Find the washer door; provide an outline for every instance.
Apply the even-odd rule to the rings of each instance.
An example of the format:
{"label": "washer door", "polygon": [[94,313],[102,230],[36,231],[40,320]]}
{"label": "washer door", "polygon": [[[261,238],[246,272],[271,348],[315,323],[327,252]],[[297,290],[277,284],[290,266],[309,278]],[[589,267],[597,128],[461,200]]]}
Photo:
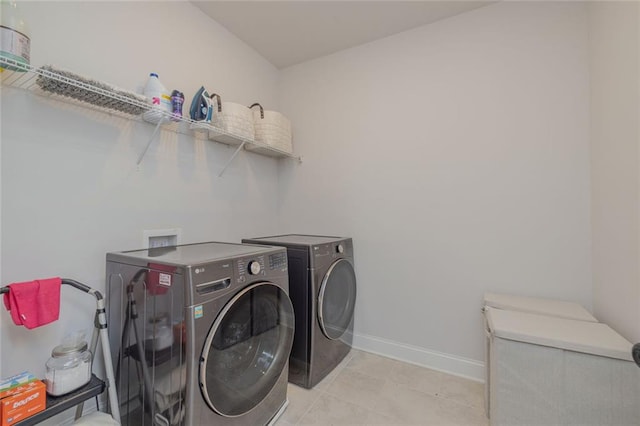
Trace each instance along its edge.
{"label": "washer door", "polygon": [[347,260],[343,259],[339,259],[331,265],[323,279],[319,293],[318,304],[318,318],[321,329],[327,338],[334,340],[340,338],[346,331],[353,317],[356,297],[356,282],[355,273],[352,264]]}
{"label": "washer door", "polygon": [[294,332],[294,312],[289,297],[282,289],[268,282],[262,282],[248,286],[233,297],[225,306],[217,317],[210,330],[204,345],[200,360],[199,382],[202,394],[209,407],[216,412],[226,417],[235,417],[247,413],[259,404],[270,392],[279,378],[286,364],[292,347]]}

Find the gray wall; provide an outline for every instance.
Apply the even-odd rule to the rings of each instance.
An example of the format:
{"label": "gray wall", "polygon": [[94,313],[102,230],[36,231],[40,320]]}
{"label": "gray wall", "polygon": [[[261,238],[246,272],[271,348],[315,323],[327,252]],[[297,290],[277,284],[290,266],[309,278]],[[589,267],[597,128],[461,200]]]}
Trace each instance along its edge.
{"label": "gray wall", "polygon": [[595,2],[589,4],[591,85],[591,168],[593,220],[592,224],[593,242],[594,308],[596,316],[634,342],[640,341],[640,169],[640,10],[638,2]]}
{"label": "gray wall", "polygon": [[[56,103],[3,87],[1,103],[2,284],[61,274],[104,289],[104,252],[140,247],[144,229],[181,227],[185,242],[216,240],[237,241],[244,236],[288,232],[350,235],[354,238],[359,285],[355,342],[362,348],[477,378],[482,377],[482,332],[479,308],[485,290],[574,300],[591,308],[630,338],[637,337],[637,302],[637,238],[622,248],[613,244],[629,225],[637,232],[637,205],[626,222],[615,224],[616,213],[626,212],[624,199],[638,197],[637,145],[622,143],[626,168],[620,169],[606,135],[589,143],[589,130],[610,128],[610,121],[591,121],[606,104],[590,105],[589,95],[606,93],[605,81],[589,75],[613,47],[606,44],[596,50],[585,3],[501,3],[280,71],[187,2],[135,3],[28,2],[23,5],[31,29],[33,65],[51,64],[131,90],[143,85],[150,70],[158,72],[166,87],[183,89],[189,102],[200,84],[240,104],[258,101],[291,117],[296,152],[305,156],[302,166],[243,152],[221,179],[216,175],[233,151],[213,142],[164,130],[139,167],[134,164],[152,130],[152,126]],[[61,321],[32,331],[13,326],[6,314],[0,315],[0,375],[28,369],[41,376],[49,351],[67,331],[90,327],[92,300],[64,289]],[[601,223],[596,216],[608,203],[618,175],[625,184],[614,214]],[[615,275],[617,254],[625,260],[625,283]],[[618,302],[626,300],[625,309],[617,313]],[[632,141],[632,129],[620,141]]]}
{"label": "gray wall", "polygon": [[482,324],[480,312],[483,293],[490,291],[574,300],[591,309],[589,138],[589,86],[586,7],[583,3],[503,2],[283,70],[281,77],[281,106],[294,124],[296,146],[306,157],[302,167],[283,166],[281,174],[281,227],[286,231],[347,234],[354,238],[359,289],[354,340],[360,347],[477,378],[482,377]]}
{"label": "gray wall", "polygon": [[[3,284],[53,276],[73,278],[104,290],[105,252],[141,248],[143,229],[182,228],[182,242],[219,240],[239,242],[241,238],[277,231],[277,160],[243,152],[220,179],[217,174],[234,150],[213,142],[163,130],[150,149],[139,168],[135,164],[153,130],[152,125],[104,115],[82,108],[55,104],[45,98],[27,95],[24,91],[2,87],[2,263],[1,280]],[[50,64],[131,90],[145,83],[149,72],[157,72],[166,87],[182,89],[187,99],[184,111],[200,84],[221,94],[226,100],[249,104],[256,100],[275,110],[277,69],[188,2],[29,2],[22,4],[32,37],[32,65]],[[67,332],[92,327],[93,299],[69,288],[63,288],[61,318],[58,322],[31,331],[13,325],[6,312],[0,315],[2,348],[0,377],[27,369],[42,377],[51,350]]]}

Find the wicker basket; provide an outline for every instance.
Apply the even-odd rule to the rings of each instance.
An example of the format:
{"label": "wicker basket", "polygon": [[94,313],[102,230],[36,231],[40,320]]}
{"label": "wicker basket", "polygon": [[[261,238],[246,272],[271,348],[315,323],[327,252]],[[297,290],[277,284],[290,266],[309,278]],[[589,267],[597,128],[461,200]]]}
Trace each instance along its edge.
{"label": "wicker basket", "polygon": [[261,143],[290,154],[293,153],[291,125],[289,120],[280,112],[264,110],[260,104],[253,104],[250,108],[257,106],[260,108],[253,110],[253,120],[255,132],[255,140]]}
{"label": "wicker basket", "polygon": [[240,104],[229,102],[222,102],[219,95],[214,94],[210,97],[215,98],[213,102],[214,106],[214,112],[212,116],[211,124],[227,133],[246,139],[254,140],[255,135],[252,111],[247,107]]}

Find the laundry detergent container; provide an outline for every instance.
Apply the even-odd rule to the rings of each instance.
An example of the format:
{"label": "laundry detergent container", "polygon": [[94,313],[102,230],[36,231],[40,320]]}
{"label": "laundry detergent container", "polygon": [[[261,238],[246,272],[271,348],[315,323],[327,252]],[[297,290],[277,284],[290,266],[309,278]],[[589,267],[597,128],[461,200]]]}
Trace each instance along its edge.
{"label": "laundry detergent container", "polygon": [[605,324],[486,307],[485,311],[490,337],[491,353],[490,362],[490,414],[492,426],[514,425],[640,425],[640,370],[631,359],[631,343]]}
{"label": "laundry detergent container", "polygon": [[[253,104],[253,120],[255,131],[255,141],[282,152],[289,154],[293,153],[291,124],[288,118],[279,112],[273,111],[265,110],[258,104]],[[247,150],[255,149],[260,150],[259,146],[253,147],[248,145]]]}
{"label": "laundry detergent container", "polygon": [[[247,107],[237,103],[222,101],[218,95],[213,95],[213,104],[212,125],[230,134],[244,139],[253,140],[255,136],[252,111]],[[220,135],[214,132],[210,132],[212,138],[216,138]]]}

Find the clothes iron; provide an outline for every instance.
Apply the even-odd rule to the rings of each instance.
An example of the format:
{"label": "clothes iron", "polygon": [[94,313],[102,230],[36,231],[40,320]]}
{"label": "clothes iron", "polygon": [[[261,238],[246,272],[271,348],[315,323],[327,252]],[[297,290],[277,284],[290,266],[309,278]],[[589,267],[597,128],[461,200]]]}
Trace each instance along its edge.
{"label": "clothes iron", "polygon": [[195,121],[203,121],[207,123],[211,121],[213,111],[210,96],[204,87],[201,87],[196,93],[191,103],[190,108],[190,118]]}

